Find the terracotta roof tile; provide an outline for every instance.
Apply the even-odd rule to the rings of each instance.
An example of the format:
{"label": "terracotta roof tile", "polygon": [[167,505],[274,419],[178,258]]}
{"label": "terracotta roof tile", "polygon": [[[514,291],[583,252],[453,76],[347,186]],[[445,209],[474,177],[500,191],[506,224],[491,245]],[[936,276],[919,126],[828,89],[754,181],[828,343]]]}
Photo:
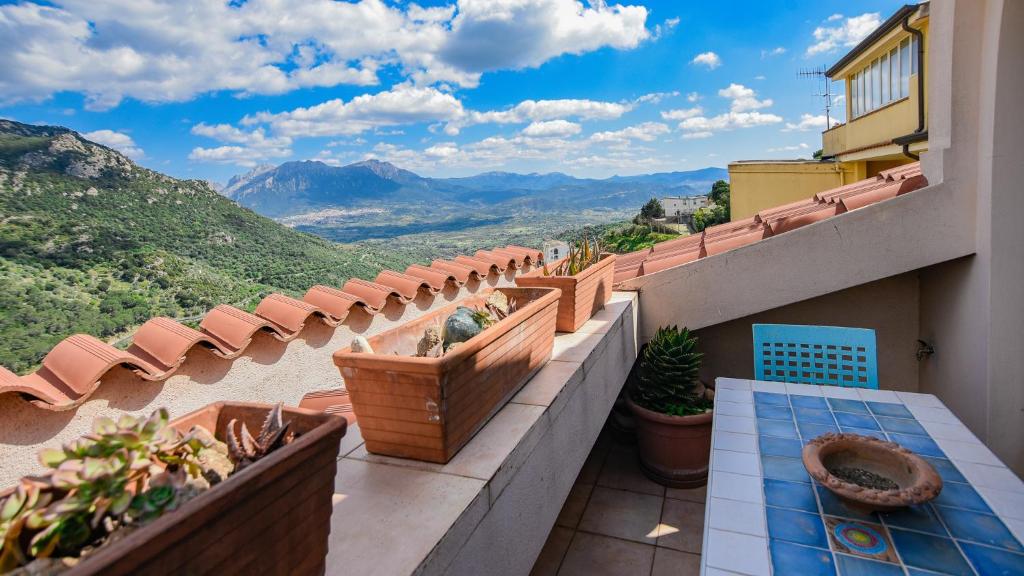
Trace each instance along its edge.
{"label": "terracotta roof tile", "polygon": [[520,253],[526,260],[528,262],[535,264],[542,262],[544,260],[544,256],[543,252],[535,249],[514,245],[510,245],[505,247],[507,251]]}
{"label": "terracotta roof tile", "polygon": [[239,353],[228,348],[218,340],[166,317],[157,317],[149,320],[136,331],[132,338],[132,344],[128,352],[160,368],[167,375],[178,368],[184,360],[189,350],[198,345],[223,358],[233,358]]}
{"label": "terracotta roof tile", "polygon": [[702,233],[657,244],[652,248],[618,256],[615,267],[615,283],[689,263],[695,260],[745,246],[774,235],[783,233],[894,197],[927,186],[919,163],[913,163],[881,172],[876,176],[819,193],[811,198],[763,210],[754,216],[741,220],[709,227]]}
{"label": "terracotta roof tile", "polygon": [[358,298],[370,308],[376,311],[382,310],[385,306],[389,298],[393,298],[401,304],[406,304],[412,300],[412,298],[408,298],[393,288],[389,286],[356,278],[352,278],[347,281],[341,290]]}
{"label": "terracotta roof tile", "polygon": [[522,257],[509,252],[502,253],[495,251],[477,250],[473,258],[490,263],[496,266],[499,272],[505,272],[506,269],[511,268],[515,269],[519,267],[517,259],[521,259]]}
{"label": "terracotta roof tile", "polygon": [[326,324],[333,327],[338,325],[344,317],[339,318],[332,315],[314,304],[302,300],[298,300],[281,294],[274,293],[267,296],[256,307],[255,314],[272,322],[278,327],[291,336],[301,331],[311,316],[317,317]]}
{"label": "terracotta roof tile", "polygon": [[416,264],[413,264],[406,268],[405,274],[419,279],[430,286],[433,292],[438,292],[444,289],[448,282],[459,287],[462,283],[453,274],[437,269]]}
{"label": "terracotta roof tile", "polygon": [[479,276],[484,277],[488,275],[492,268],[499,273],[503,273],[506,268],[494,262],[473,257],[463,256],[455,256],[454,262],[471,267]]}
{"label": "terracotta roof tile", "polygon": [[315,285],[309,289],[303,297],[303,301],[315,305],[340,321],[344,321],[352,306],[357,305],[371,314],[378,312],[370,308],[358,297],[334,288],[320,285]]}
{"label": "terracotta roof tile", "polygon": [[393,288],[397,292],[405,299],[410,301],[416,298],[421,288],[430,294],[438,293],[429,283],[417,277],[388,270],[384,270],[376,277],[375,282],[379,284]]}
{"label": "terracotta roof tile", "polygon": [[465,264],[451,261],[442,260],[438,259],[431,262],[430,267],[448,273],[458,280],[459,284],[464,284],[469,281],[471,277],[482,277],[475,267],[469,266]]}
{"label": "terracotta roof tile", "polygon": [[493,248],[490,252],[501,257],[507,258],[517,268],[523,268],[531,259],[529,256],[520,252],[501,248]]}
{"label": "terracotta roof tile", "polygon": [[239,353],[247,347],[256,333],[260,331],[268,332],[278,340],[285,341],[290,340],[290,335],[284,332],[268,320],[229,305],[222,304],[209,311],[200,324],[200,330],[216,339],[225,347]]}

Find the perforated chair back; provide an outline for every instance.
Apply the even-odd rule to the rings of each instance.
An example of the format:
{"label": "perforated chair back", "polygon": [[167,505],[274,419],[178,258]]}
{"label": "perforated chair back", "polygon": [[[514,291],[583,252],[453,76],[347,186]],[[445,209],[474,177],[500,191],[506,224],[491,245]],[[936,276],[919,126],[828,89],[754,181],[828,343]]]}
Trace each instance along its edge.
{"label": "perforated chair back", "polygon": [[875,331],[871,329],[823,326],[769,324],[753,324],[755,378],[759,380],[878,389],[876,338]]}

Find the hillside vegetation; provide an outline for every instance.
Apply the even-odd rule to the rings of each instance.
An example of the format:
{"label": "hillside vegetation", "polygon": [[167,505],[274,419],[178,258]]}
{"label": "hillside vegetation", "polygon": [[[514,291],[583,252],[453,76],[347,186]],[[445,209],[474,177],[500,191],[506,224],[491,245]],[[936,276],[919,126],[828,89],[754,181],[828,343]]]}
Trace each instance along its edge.
{"label": "hillside vegetation", "polygon": [[138,166],[115,151],[86,140],[66,129],[0,121],[0,337],[0,364],[20,373],[30,369],[61,339],[79,331],[105,338],[118,336],[152,316],[191,317],[224,302],[251,309],[262,295],[276,290],[297,296],[316,283],[338,286],[351,276],[372,277],[384,266],[405,266],[405,258],[390,251],[360,251],[282,226],[218,195],[205,182],[178,180]]}

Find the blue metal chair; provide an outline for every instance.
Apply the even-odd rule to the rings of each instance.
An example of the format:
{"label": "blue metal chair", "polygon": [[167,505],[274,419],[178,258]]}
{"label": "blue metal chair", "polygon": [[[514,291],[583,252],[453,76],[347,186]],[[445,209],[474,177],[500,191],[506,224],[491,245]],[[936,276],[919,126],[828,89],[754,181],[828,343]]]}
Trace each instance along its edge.
{"label": "blue metal chair", "polygon": [[755,378],[759,380],[878,389],[877,358],[875,331],[871,329],[821,326],[771,324],[753,324]]}

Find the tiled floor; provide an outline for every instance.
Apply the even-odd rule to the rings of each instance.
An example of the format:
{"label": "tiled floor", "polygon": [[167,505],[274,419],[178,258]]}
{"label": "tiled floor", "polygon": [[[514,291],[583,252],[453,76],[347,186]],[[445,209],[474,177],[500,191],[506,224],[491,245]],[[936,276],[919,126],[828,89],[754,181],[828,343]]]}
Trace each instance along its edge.
{"label": "tiled floor", "polygon": [[638,468],[636,446],[615,442],[605,430],[599,438],[582,470],[534,567],[532,576],[663,576],[697,576],[699,572],[704,516],[705,488],[690,490],[668,489],[647,479]]}

